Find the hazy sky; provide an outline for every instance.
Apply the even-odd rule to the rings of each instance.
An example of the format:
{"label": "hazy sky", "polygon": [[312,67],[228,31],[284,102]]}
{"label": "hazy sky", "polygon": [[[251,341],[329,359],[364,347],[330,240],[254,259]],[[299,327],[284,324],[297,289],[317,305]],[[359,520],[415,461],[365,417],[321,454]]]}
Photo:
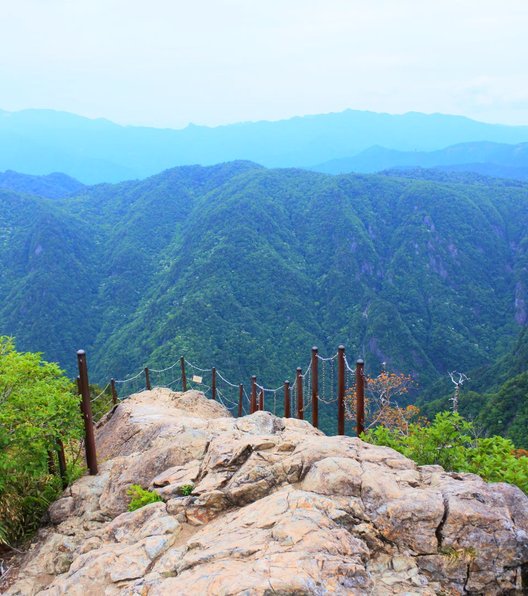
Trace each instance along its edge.
{"label": "hazy sky", "polygon": [[277,119],[304,114],[337,111],[349,108],[400,113],[411,111],[457,113],[492,122],[528,124],[528,0],[252,0],[0,0],[0,109],[13,110],[35,107],[70,111],[92,117],[105,117],[123,124],[181,127],[190,122],[212,125],[246,120]]}

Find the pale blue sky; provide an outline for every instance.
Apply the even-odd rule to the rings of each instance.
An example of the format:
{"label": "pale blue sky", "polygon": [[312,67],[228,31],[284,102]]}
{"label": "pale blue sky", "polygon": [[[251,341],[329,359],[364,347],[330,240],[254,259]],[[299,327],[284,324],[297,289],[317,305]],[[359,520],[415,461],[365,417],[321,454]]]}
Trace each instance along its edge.
{"label": "pale blue sky", "polygon": [[0,0],[0,109],[49,108],[69,111],[92,117],[105,117],[123,124],[181,127],[190,122],[212,125],[248,120],[273,119],[353,108],[396,113],[411,111],[457,113],[492,122],[528,124],[528,0],[228,0]]}

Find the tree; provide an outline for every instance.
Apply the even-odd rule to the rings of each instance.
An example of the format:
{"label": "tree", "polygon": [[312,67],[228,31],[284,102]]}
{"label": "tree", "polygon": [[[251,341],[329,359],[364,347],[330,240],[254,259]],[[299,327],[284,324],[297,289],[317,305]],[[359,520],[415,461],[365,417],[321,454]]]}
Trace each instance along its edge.
{"label": "tree", "polygon": [[42,512],[61,489],[61,481],[49,471],[53,469],[58,440],[65,443],[78,442],[82,435],[82,424],[79,407],[79,399],[72,390],[72,384],[56,364],[45,362],[40,354],[16,352],[13,338],[0,337],[0,543],[6,544],[18,540],[35,527]]}
{"label": "tree", "polygon": [[[416,406],[410,405],[403,407],[399,403],[413,385],[414,381],[411,376],[400,373],[391,373],[384,370],[378,376],[374,377],[365,376],[365,429],[367,430],[379,425],[389,428],[396,428],[407,432],[410,422],[418,416],[420,411]],[[355,419],[357,414],[356,386],[349,390],[347,398],[347,414],[349,418]]]}
{"label": "tree", "polygon": [[455,390],[452,399],[451,397],[452,405],[452,411],[457,414],[458,409],[460,394],[460,389],[465,382],[471,380],[465,374],[457,371],[453,371],[448,373],[450,378],[452,382],[455,386]]}

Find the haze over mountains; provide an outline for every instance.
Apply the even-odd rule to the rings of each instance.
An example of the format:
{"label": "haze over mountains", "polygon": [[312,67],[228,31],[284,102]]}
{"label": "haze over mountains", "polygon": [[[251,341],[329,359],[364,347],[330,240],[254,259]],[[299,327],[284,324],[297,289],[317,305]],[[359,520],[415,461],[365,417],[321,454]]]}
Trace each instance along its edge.
{"label": "haze over mountains", "polygon": [[514,145],[487,142],[483,141],[454,145],[446,148],[433,151],[402,151],[392,150],[377,146],[371,147],[353,157],[332,160],[311,168],[316,171],[335,174],[354,172],[369,173],[398,168],[435,168],[451,171],[462,171],[473,172],[490,176],[524,180],[528,179],[528,143],[522,143]]}
{"label": "haze over mountains", "polygon": [[[67,113],[47,110],[26,110],[18,112],[0,111],[0,171],[8,169],[29,174],[65,173],[84,183],[115,182],[149,176],[171,167],[192,164],[208,165],[239,159],[250,160],[268,167],[296,167],[320,169],[332,173],[346,171],[373,171],[400,166],[459,166],[463,169],[488,174],[525,178],[527,166],[526,147],[501,147],[493,144],[516,144],[528,142],[528,127],[481,123],[461,116],[413,113],[398,115],[349,110],[343,112],[292,118],[288,120],[240,123],[212,128],[192,125],[180,130],[120,126],[104,119],[93,120]],[[451,145],[467,144],[471,145],[446,149]]]}

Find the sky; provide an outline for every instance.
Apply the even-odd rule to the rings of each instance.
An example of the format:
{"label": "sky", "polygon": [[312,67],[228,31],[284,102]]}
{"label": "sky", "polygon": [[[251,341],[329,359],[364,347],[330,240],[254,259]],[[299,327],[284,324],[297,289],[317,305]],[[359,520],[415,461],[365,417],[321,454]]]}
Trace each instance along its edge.
{"label": "sky", "polygon": [[250,120],[276,120],[299,115],[335,112],[348,108],[393,113],[413,111],[461,114],[483,121],[511,124],[528,124],[528,0],[292,0],[0,0],[0,109],[15,111],[28,108],[45,108],[68,111],[90,117],[103,117],[122,124],[180,128],[190,123],[212,126]]}

